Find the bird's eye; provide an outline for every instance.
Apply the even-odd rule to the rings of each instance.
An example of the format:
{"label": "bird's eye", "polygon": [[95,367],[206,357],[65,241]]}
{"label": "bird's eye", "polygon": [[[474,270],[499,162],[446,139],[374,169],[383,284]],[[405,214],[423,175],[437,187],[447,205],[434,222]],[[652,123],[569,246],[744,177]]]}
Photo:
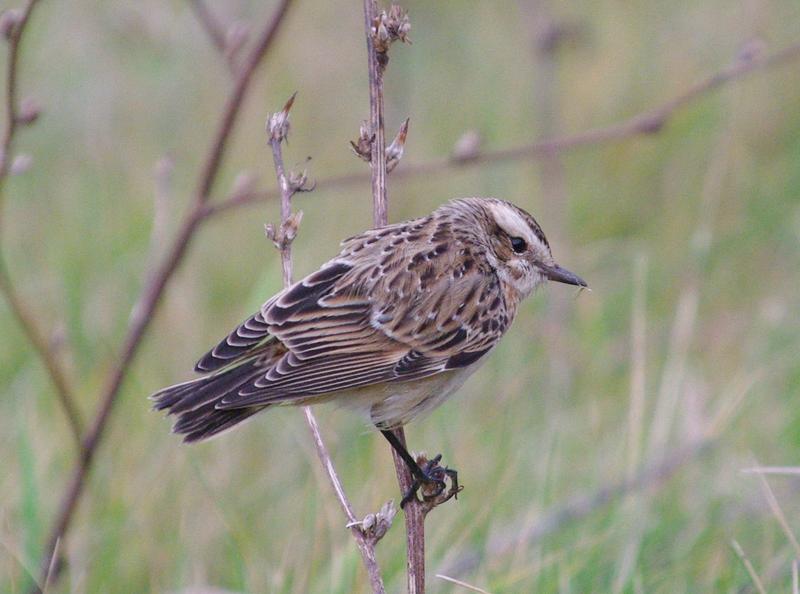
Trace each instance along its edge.
{"label": "bird's eye", "polygon": [[522,253],[527,250],[527,245],[526,241],[522,238],[518,237],[510,237],[512,248],[517,254]]}

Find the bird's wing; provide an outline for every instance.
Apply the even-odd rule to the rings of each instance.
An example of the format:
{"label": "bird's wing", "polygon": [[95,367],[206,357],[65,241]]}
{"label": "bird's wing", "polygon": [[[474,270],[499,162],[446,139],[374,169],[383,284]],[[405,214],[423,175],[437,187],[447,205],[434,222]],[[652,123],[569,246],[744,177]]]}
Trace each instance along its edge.
{"label": "bird's wing", "polygon": [[[270,341],[269,327],[265,322],[261,310],[243,322],[224,339],[202,357],[195,365],[195,371],[203,373],[217,371],[242,359],[249,356],[254,350]],[[271,301],[276,300],[276,296],[263,307],[268,307]]]}
{"label": "bird's wing", "polygon": [[414,266],[432,266],[431,260],[412,258],[401,266],[388,263],[359,266],[347,260],[335,260],[276,296],[202,360],[222,361],[238,349],[254,348],[273,338],[286,347],[286,352],[259,375],[222,399],[217,408],[239,408],[339,391],[378,383],[406,381],[469,365],[488,351],[500,337],[510,321],[498,280],[475,265],[451,262],[438,277]]}

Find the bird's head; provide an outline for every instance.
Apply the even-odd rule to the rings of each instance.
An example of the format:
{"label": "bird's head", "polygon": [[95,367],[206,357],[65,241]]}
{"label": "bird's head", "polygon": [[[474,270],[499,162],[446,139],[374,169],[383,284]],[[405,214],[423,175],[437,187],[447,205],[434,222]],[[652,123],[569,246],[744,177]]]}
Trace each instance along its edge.
{"label": "bird's head", "polygon": [[540,226],[529,213],[509,202],[492,198],[471,198],[461,201],[477,215],[482,243],[489,248],[487,256],[501,279],[516,290],[521,298],[526,296],[540,285],[549,280],[587,288],[587,283],[575,274],[559,266],[553,258],[549,244]]}

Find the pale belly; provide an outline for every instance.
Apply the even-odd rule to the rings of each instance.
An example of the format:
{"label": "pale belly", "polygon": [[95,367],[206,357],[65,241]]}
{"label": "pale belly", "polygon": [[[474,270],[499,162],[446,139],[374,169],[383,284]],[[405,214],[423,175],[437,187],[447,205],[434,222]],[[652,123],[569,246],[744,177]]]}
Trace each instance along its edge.
{"label": "pale belly", "polygon": [[465,368],[444,372],[425,378],[408,382],[379,384],[342,392],[329,396],[329,399],[349,408],[354,408],[366,414],[370,422],[382,428],[392,428],[401,426],[420,416],[425,415],[441,404],[460,387],[473,372],[479,367],[480,361]]}

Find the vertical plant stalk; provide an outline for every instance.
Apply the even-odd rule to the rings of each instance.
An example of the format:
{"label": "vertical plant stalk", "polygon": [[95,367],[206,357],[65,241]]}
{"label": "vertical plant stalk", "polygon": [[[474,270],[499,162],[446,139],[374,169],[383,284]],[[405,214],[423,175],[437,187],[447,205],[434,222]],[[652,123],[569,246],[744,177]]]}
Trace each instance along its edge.
{"label": "vertical plant stalk", "polygon": [[211,42],[219,53],[223,55],[227,52],[227,47],[226,32],[224,27],[211,12],[204,0],[189,0],[189,4],[195,14],[197,19],[207,34]]}
{"label": "vertical plant stalk", "polygon": [[[19,295],[10,277],[4,254],[0,247],[0,290],[8,305],[11,312],[45,368],[55,391],[58,401],[66,416],[71,433],[76,445],[80,448],[82,432],[82,425],[74,395],[66,374],[58,358],[51,348],[47,336],[41,329],[36,315],[29,310],[23,297]],[[4,192],[7,179],[11,173],[14,140],[21,124],[31,124],[36,115],[26,121],[21,116],[19,108],[18,81],[20,47],[27,25],[38,0],[29,0],[23,9],[19,12],[8,10],[3,13],[8,49],[6,68],[6,91],[4,99],[4,107],[6,123],[0,143],[0,228],[4,220],[2,213],[4,202]],[[3,234],[0,229],[0,242]]]}
{"label": "vertical plant stalk", "polygon": [[[373,205],[373,219],[375,227],[385,226],[388,222],[388,199],[386,181],[386,148],[384,118],[383,64],[375,46],[374,29],[378,13],[376,0],[364,0],[364,19],[368,64],[370,108],[370,132],[373,136],[370,158]],[[425,544],[424,523],[426,511],[417,499],[413,498],[404,508],[404,512],[407,542],[407,573],[409,594],[425,594]],[[402,494],[408,492],[413,484],[413,477],[404,460],[391,448],[398,482]],[[405,432],[402,427],[392,431],[401,443],[406,446]]]}
{"label": "vertical plant stalk", "polygon": [[376,227],[383,226],[388,223],[388,198],[386,182],[387,173],[386,169],[383,82],[383,67],[380,63],[373,36],[373,29],[378,13],[376,0],[364,0],[364,11],[368,64],[370,107],[370,125],[373,138],[370,163],[373,201],[373,220]]}
{"label": "vertical plant stalk", "polygon": [[[56,545],[67,533],[79,501],[84,492],[87,477],[127,373],[162,298],[165,289],[184,257],[191,241],[200,224],[223,158],[225,149],[256,69],[271,46],[288,11],[292,0],[281,0],[243,64],[223,109],[221,120],[211,142],[210,149],[198,176],[198,184],[192,203],[168,252],[142,291],[132,311],[128,329],[117,362],[110,372],[100,396],[94,419],[85,434],[80,456],[64,491],[41,558],[39,583],[43,584],[52,562],[55,568],[54,581],[58,576],[59,563],[52,560]],[[41,591],[37,585],[33,591]]]}
{"label": "vertical plant stalk", "polygon": [[[279,250],[282,264],[283,284],[285,288],[292,284],[293,269],[291,249],[303,212],[292,213],[292,197],[300,189],[305,181],[305,175],[300,176],[296,182],[287,175],[284,164],[281,144],[287,137],[289,129],[289,113],[296,95],[292,95],[281,112],[272,115],[267,122],[267,132],[280,194],[281,218],[280,227],[276,230],[268,226],[267,233]],[[347,525],[353,535],[368,574],[373,594],[385,594],[385,589],[375,553],[375,545],[380,537],[369,536],[365,533],[356,517],[320,432],[319,426],[310,406],[302,406],[303,412],[310,430],[318,457],[327,475],[339,502],[348,521]]]}

